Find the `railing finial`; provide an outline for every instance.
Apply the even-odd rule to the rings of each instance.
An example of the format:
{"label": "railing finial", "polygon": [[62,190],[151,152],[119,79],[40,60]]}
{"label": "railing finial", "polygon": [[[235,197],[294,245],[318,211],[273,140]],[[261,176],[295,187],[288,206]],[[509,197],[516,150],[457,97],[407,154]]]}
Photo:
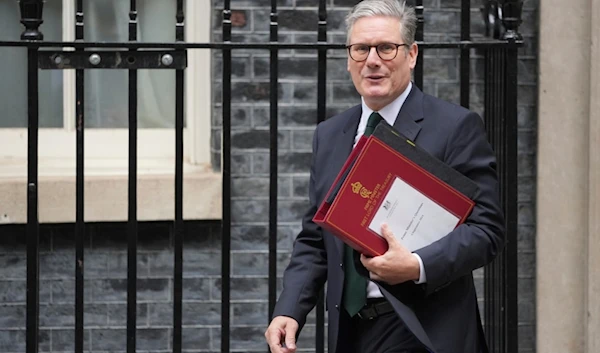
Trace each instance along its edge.
{"label": "railing finial", "polygon": [[519,32],[519,27],[522,22],[521,14],[522,15],[523,0],[500,0],[502,12],[502,22],[504,26],[505,30],[504,34],[503,39],[508,40],[522,40],[522,36]]}
{"label": "railing finial", "polygon": [[21,35],[21,40],[43,40],[43,34],[39,31],[39,27],[43,22],[42,16],[43,12],[43,6],[44,0],[19,0],[19,2],[21,13],[21,22],[26,28]]}

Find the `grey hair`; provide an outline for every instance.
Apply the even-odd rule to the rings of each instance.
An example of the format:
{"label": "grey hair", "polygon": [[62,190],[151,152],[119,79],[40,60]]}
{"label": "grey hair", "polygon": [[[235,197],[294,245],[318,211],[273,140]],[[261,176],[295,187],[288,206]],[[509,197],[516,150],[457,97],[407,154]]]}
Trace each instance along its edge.
{"label": "grey hair", "polygon": [[354,7],[346,17],[347,37],[347,44],[349,44],[350,36],[353,26],[357,20],[364,17],[381,16],[387,16],[397,18],[400,23],[400,31],[404,43],[410,45],[414,43],[417,24],[417,18],[414,9],[406,4],[404,1],[400,2],[397,0],[364,0],[355,5]]}

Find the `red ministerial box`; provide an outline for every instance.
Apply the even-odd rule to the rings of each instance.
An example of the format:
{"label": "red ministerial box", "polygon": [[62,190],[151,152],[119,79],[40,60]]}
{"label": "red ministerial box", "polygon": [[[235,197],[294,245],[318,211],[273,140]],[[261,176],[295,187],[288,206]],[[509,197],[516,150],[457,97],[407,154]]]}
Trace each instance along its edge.
{"label": "red ministerial box", "polygon": [[[379,235],[380,225],[372,223],[383,215],[387,222],[397,222],[391,229],[404,245],[413,251],[445,236],[466,219],[475,205],[472,200],[377,137],[377,130],[372,136],[361,138],[346,161],[324,200],[313,218],[314,222],[343,240],[347,244],[359,252],[369,256],[383,255],[388,249],[388,243]],[[408,144],[408,148],[419,148],[405,138],[401,143]],[[416,156],[427,152],[415,149]],[[402,138],[398,133],[392,130],[395,136]],[[453,170],[459,177],[467,178]],[[427,154],[428,162],[433,157]],[[434,163],[443,163],[436,159]],[[444,169],[450,167],[444,164]]]}

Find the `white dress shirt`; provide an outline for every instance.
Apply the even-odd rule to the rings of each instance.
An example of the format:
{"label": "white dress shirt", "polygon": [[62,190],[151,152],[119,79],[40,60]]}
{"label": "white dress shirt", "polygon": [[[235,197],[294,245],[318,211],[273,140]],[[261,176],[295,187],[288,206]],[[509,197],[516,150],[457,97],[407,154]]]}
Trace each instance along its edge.
{"label": "white dress shirt", "polygon": [[[409,84],[403,93],[397,98],[389,104],[380,110],[378,112],[389,125],[393,126],[402,106],[409,94],[412,88],[412,82],[409,82]],[[365,131],[368,119],[373,111],[365,103],[362,97],[362,113],[355,138],[354,145],[356,144]],[[367,288],[367,298],[373,298],[382,297],[382,294],[376,284],[370,281]],[[418,254],[412,253],[418,260],[420,267],[420,276],[418,281],[414,281],[419,284],[426,282],[426,277],[424,267],[422,260]]]}

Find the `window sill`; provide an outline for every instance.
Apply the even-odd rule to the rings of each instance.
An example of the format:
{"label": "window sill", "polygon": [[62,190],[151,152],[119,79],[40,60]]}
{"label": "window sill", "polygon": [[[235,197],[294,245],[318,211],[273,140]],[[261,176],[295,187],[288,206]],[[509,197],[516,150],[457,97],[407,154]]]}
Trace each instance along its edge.
{"label": "window sill", "polygon": [[[95,159],[85,161],[84,204],[84,218],[86,222],[111,222],[126,221],[128,217],[128,165],[126,160],[105,160]],[[75,222],[76,212],[76,191],[75,164],[69,161],[45,159],[39,163],[39,223],[68,223]],[[175,207],[174,188],[174,164],[172,160],[138,160],[137,195],[137,217],[139,221],[162,220],[173,220]],[[211,170],[209,166],[192,165],[185,163],[183,182],[183,217],[188,220],[211,219],[221,219],[222,196],[221,189],[222,175]],[[19,159],[0,159],[0,223],[27,223],[27,168],[26,161]]]}

